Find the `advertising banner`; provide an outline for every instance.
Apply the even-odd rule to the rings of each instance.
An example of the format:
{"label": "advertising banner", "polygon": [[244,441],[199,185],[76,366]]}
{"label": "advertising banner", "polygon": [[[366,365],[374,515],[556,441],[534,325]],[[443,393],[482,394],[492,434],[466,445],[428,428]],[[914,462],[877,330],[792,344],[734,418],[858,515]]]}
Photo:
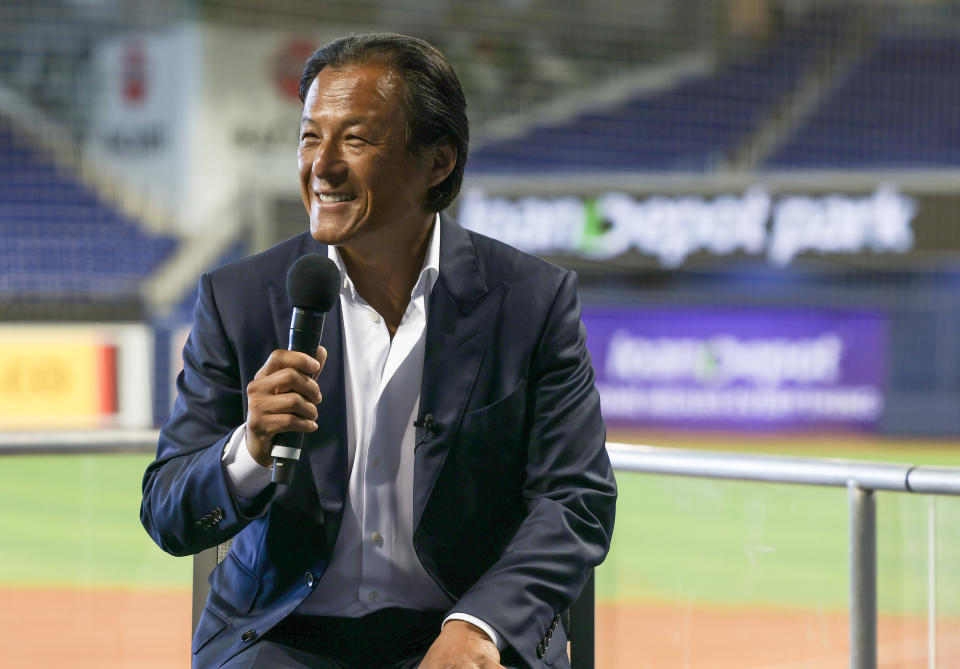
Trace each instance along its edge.
{"label": "advertising banner", "polygon": [[85,141],[85,154],[102,170],[137,195],[173,211],[185,200],[192,185],[186,168],[196,110],[193,103],[198,88],[196,70],[199,48],[198,36],[195,30],[182,26],[172,30],[156,33],[124,33],[96,41],[89,65],[89,78],[98,84],[83,92],[90,97],[91,111]]}
{"label": "advertising banner", "polygon": [[[488,195],[478,189],[469,189],[461,199],[458,218],[464,226],[535,254],[559,258],[584,258],[594,260],[628,259],[635,265],[678,269],[695,260],[729,258],[761,258],[774,267],[785,267],[801,257],[828,256],[873,256],[888,259],[905,256],[928,247],[939,248],[942,240],[927,241],[927,217],[922,216],[917,198],[901,192],[894,184],[880,184],[872,193],[852,194],[774,193],[762,185],[751,186],[740,194],[725,194],[708,197],[694,194],[641,196],[613,191],[594,197],[579,196],[506,198]],[[920,240],[914,226],[921,225]]]}
{"label": "advertising banner", "polygon": [[252,28],[187,22],[165,31],[120,34],[97,42],[90,64],[90,79],[101,83],[91,91],[93,109],[86,145],[87,155],[125,187],[163,206],[185,234],[196,234],[198,226],[221,221],[226,212],[233,212],[238,200],[254,188],[297,196],[296,156],[301,105],[298,95],[299,80],[307,57],[318,46],[342,31],[336,25],[306,33],[262,27]]}
{"label": "advertising banner", "polygon": [[141,326],[11,326],[0,327],[0,430],[42,430],[87,429],[110,427],[147,427],[153,422],[149,412],[151,397],[149,385],[151,378],[147,364],[151,341],[148,330]]}
{"label": "advertising banner", "polygon": [[882,412],[887,353],[887,327],[885,317],[877,311],[828,309],[686,308],[642,309],[586,307],[583,316],[605,417],[610,426],[749,430],[874,429]]}

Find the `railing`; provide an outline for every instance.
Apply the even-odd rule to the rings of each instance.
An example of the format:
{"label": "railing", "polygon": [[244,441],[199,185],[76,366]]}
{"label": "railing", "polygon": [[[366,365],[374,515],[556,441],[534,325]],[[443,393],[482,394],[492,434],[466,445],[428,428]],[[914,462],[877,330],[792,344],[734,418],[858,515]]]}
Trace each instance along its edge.
{"label": "railing", "polygon": [[[607,447],[615,470],[667,475],[789,484],[847,487],[849,501],[850,585],[850,669],[877,669],[877,589],[876,508],[873,493],[878,490],[935,495],[960,495],[960,468],[922,467],[900,464],[717,452],[608,443]],[[931,667],[935,660],[935,613],[932,605],[928,620]]]}
{"label": "railing", "polygon": [[[704,478],[818,486],[844,487],[848,490],[850,561],[850,669],[875,669],[877,665],[877,536],[874,491],[960,496],[960,468],[916,466],[888,463],[718,452],[608,443],[607,447],[615,470],[622,471]],[[131,452],[153,452],[158,434],[155,430],[116,431],[98,431],[63,433],[0,433],[0,455]],[[931,667],[935,657],[935,611],[932,605],[928,617]]]}
{"label": "railing", "polygon": [[152,453],[156,451],[159,431],[151,429],[129,430],[117,430],[103,429],[93,430],[34,432],[27,431],[17,432],[0,432],[0,455],[10,455],[91,454],[125,452]]}

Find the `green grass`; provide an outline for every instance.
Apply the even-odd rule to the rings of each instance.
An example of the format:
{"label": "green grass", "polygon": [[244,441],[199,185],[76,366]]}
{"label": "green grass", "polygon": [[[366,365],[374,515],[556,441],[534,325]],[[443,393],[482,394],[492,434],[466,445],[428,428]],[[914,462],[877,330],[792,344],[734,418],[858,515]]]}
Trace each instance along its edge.
{"label": "green grass", "polygon": [[152,542],[139,523],[140,482],[145,468],[152,458],[146,455],[115,455],[21,456],[0,458],[0,585],[89,587],[190,588],[191,560],[168,556]]}
{"label": "green grass", "polygon": [[[598,594],[605,600],[714,603],[720,606],[764,606],[842,610],[848,603],[848,503],[845,489],[713,480],[619,473],[620,494],[614,544],[606,562],[598,572]],[[923,613],[927,606],[928,515],[930,496],[877,492],[879,605],[882,612]],[[742,451],[893,461],[960,466],[960,449],[938,444],[831,445],[796,442],[753,442],[727,443]],[[942,612],[960,614],[960,580],[951,575],[960,556],[960,498],[937,498],[937,578]],[[694,449],[697,444],[685,439],[671,444]]]}
{"label": "green grass", "polygon": [[[785,608],[843,610],[848,598],[847,497],[844,489],[719,481],[619,473],[620,497],[614,543],[610,556],[598,572],[598,594],[604,600],[707,603],[725,607],[775,606]],[[0,458],[0,586],[162,588],[190,588],[191,559],[167,556],[148,538],[139,523],[140,480],[150,455],[104,455],[100,456],[21,456]],[[922,613],[926,605],[928,497],[878,492],[880,609],[887,612]],[[913,462],[919,464],[960,465],[960,448],[934,444],[846,444],[713,440],[717,444],[736,450]],[[942,612],[960,615],[960,572],[952,567],[960,561],[960,498],[937,498],[937,574]],[[697,443],[678,441],[670,445],[696,447]]]}

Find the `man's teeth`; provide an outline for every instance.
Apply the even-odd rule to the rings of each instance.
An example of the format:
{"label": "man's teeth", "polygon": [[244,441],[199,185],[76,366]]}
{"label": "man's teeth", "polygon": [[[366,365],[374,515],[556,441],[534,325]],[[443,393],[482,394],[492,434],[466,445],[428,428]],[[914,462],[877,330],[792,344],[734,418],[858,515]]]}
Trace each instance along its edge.
{"label": "man's teeth", "polygon": [[354,200],[357,196],[340,193],[320,193],[318,196],[321,202],[341,202]]}

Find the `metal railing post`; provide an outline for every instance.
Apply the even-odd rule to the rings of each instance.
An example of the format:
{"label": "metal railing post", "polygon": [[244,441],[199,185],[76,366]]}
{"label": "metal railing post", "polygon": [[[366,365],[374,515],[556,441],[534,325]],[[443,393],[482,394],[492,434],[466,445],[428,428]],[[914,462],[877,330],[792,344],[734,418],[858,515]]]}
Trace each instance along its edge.
{"label": "metal railing post", "polygon": [[873,490],[860,487],[852,480],[848,485],[850,523],[850,669],[877,669],[877,565],[876,542],[876,510]]}
{"label": "metal railing post", "polygon": [[938,655],[937,644],[937,520],[936,496],[930,496],[928,504],[928,644],[928,669],[935,669]]}

